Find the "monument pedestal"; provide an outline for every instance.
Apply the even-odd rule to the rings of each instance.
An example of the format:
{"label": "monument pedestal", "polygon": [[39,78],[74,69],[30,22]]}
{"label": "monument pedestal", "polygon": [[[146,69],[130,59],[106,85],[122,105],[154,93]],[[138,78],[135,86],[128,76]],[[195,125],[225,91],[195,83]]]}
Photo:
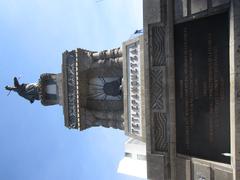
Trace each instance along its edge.
{"label": "monument pedestal", "polygon": [[240,180],[240,132],[239,119],[240,106],[239,102],[240,62],[240,2],[236,0],[169,0],[143,0],[144,20],[144,81],[145,85],[144,94],[144,114],[146,125],[148,179],[173,180]]}

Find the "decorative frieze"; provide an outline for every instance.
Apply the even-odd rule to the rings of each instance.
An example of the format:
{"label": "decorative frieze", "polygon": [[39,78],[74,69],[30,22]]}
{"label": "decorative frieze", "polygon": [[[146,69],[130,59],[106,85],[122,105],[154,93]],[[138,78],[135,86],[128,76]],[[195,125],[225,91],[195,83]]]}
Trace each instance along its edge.
{"label": "decorative frieze", "polygon": [[166,65],[165,48],[165,43],[164,39],[165,35],[165,30],[163,26],[160,26],[159,22],[158,24],[154,24],[150,26],[149,31],[149,42],[150,40],[149,47],[150,47],[149,50],[151,56],[150,57],[150,62],[152,66],[162,66]]}
{"label": "decorative frieze", "polygon": [[68,127],[71,128],[78,128],[78,118],[79,120],[78,113],[76,112],[80,111],[77,109],[78,100],[77,102],[77,87],[78,87],[76,83],[77,81],[76,71],[77,73],[76,64],[76,56],[75,51],[70,51],[72,52],[65,52],[63,62],[63,70],[65,77],[64,76],[65,86],[65,97],[64,101],[65,101],[64,105],[67,110],[66,111],[65,118],[68,119],[67,124]]}
{"label": "decorative frieze", "polygon": [[150,57],[149,55],[150,61],[150,99],[151,115],[151,119],[152,141],[151,139],[153,149],[151,150],[154,151],[163,152],[167,152],[168,148],[167,139],[167,97],[166,90],[167,92],[166,71],[165,38],[165,27],[161,23],[157,23],[149,26],[149,47]]}
{"label": "decorative frieze", "polygon": [[138,136],[142,136],[141,112],[141,84],[140,75],[141,71],[140,66],[140,56],[139,54],[140,50],[140,46],[139,42],[135,42],[127,47],[127,52],[128,72],[129,70],[128,77],[128,93],[127,91],[129,98],[128,97],[129,111],[129,131],[133,134],[137,135]]}
{"label": "decorative frieze", "polygon": [[166,67],[164,66],[156,66],[152,68],[151,75],[151,105],[152,111],[157,112],[161,112],[165,113],[166,111]]}
{"label": "decorative frieze", "polygon": [[154,146],[156,151],[165,152],[168,150],[167,137],[167,115],[163,113],[153,113],[152,123],[153,127],[152,135],[154,139],[153,140],[153,148]]}
{"label": "decorative frieze", "polygon": [[143,56],[143,36],[140,36],[123,43],[123,59],[125,60],[123,63],[123,69],[124,71],[123,76],[124,98],[124,121],[125,131],[127,135],[145,141],[145,124],[144,117],[144,105],[142,101],[144,97],[144,84],[142,80],[143,72],[142,66]]}

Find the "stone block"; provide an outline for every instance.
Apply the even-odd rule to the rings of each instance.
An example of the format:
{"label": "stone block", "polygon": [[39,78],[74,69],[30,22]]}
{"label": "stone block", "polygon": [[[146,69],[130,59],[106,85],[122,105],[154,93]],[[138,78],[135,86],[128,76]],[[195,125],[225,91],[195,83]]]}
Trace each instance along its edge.
{"label": "stone block", "polygon": [[194,14],[202,11],[207,10],[207,6],[208,4],[207,0],[191,0],[191,13]]}
{"label": "stone block", "polygon": [[165,164],[164,155],[154,154],[149,154],[147,157],[147,167],[148,179],[153,180],[165,180],[166,178],[165,174],[166,172],[164,166],[165,168]]}
{"label": "stone block", "polygon": [[150,24],[154,23],[159,22],[161,21],[161,17],[160,12],[161,14],[160,8],[160,4],[161,6],[160,0],[144,0],[143,2],[143,6],[144,22],[145,22],[149,24]]}
{"label": "stone block", "polygon": [[190,160],[185,159],[181,158],[176,158],[176,176],[178,180],[191,180],[191,164]]}
{"label": "stone block", "polygon": [[233,178],[233,177],[232,173],[218,169],[215,169],[214,172],[214,180],[232,180]]}
{"label": "stone block", "polygon": [[187,6],[187,4],[188,0],[175,0],[175,19],[177,20],[183,18],[181,17],[186,17],[187,15],[187,9],[188,11]]}
{"label": "stone block", "polygon": [[195,163],[193,165],[193,172],[194,180],[211,180],[211,170],[209,166],[203,164]]}
{"label": "stone block", "polygon": [[214,7],[228,3],[229,3],[229,0],[212,0],[212,6]]}

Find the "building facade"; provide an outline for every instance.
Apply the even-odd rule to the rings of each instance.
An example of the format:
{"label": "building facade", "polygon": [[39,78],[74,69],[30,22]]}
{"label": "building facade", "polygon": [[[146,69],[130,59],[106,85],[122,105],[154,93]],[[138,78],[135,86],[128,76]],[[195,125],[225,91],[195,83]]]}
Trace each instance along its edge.
{"label": "building facade", "polygon": [[146,143],[134,138],[129,138],[125,143],[125,153],[124,157],[120,162],[118,168],[118,173],[126,174],[131,176],[135,176],[141,178],[147,179],[147,171],[146,152]]}

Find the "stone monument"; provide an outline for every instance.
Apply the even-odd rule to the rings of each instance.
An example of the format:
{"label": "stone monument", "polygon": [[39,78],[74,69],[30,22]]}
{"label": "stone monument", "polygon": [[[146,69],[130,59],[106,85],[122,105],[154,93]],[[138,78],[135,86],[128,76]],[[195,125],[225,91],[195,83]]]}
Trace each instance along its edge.
{"label": "stone monument", "polygon": [[56,74],[45,73],[41,75],[38,83],[26,84],[19,84],[17,78],[14,78],[14,87],[5,86],[6,90],[18,92],[16,93],[28,100],[32,103],[36,100],[40,100],[42,104],[46,106],[58,104],[63,106],[65,121],[65,126],[71,129],[77,129],[82,130],[96,126],[110,127],[122,130],[124,129],[122,116],[123,112],[122,83],[122,53],[120,48],[117,48],[107,51],[98,52],[81,49],[74,50],[69,52],[67,51],[63,53],[62,69],[62,73]]}
{"label": "stone monument", "polygon": [[116,48],[108,51],[97,52],[81,49],[74,50],[69,52],[67,51],[63,53],[62,75],[63,93],[63,102],[65,122],[65,126],[72,128],[83,130],[90,127],[97,126],[110,127],[118,129],[124,129],[122,116],[123,110],[123,102],[121,86],[122,82],[122,53],[120,48]]}
{"label": "stone monument", "polygon": [[239,94],[239,87],[240,33],[240,0],[143,0],[144,20],[144,50],[145,88],[143,92],[146,100],[141,103],[145,104],[144,115],[145,113],[146,132],[148,179],[170,180],[240,180],[240,141]]}
{"label": "stone monument", "polygon": [[63,106],[65,126],[69,128],[82,130],[97,126],[110,127],[122,130],[130,137],[146,142],[147,170],[148,179],[159,180],[240,180],[240,58],[240,0],[143,0],[144,35],[137,36],[123,43],[121,48],[98,52],[82,49],[63,52],[62,72],[58,74],[42,74],[38,82],[34,84],[21,84],[14,77],[14,87],[6,87],[7,90],[12,90],[31,102],[39,99],[44,106],[58,104]]}

